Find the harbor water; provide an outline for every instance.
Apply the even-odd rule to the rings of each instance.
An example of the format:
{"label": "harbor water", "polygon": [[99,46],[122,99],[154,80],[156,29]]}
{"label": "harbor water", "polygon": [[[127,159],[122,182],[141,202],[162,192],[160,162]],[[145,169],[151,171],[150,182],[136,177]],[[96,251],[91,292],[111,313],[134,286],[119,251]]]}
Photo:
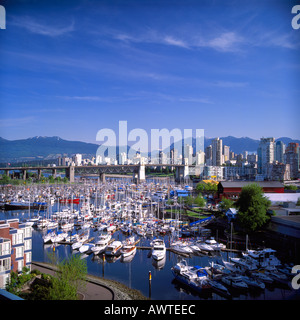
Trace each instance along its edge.
{"label": "harbor water", "polygon": [[[155,300],[219,300],[227,298],[210,290],[206,290],[202,293],[198,293],[174,279],[171,269],[183,257],[168,250],[166,256],[162,261],[156,262],[149,256],[149,249],[152,238],[135,236],[139,240],[137,252],[131,261],[125,261],[120,257],[111,259],[105,255],[81,254],[77,251],[72,251],[71,246],[67,244],[51,245],[43,244],[43,236],[47,231],[33,228],[32,237],[32,261],[41,262],[51,262],[51,254],[54,253],[58,260],[68,259],[72,255],[76,254],[87,261],[88,273],[95,276],[115,280],[124,284],[130,288],[137,289],[145,296]],[[296,291],[289,286],[273,284],[266,286],[264,291],[250,290],[243,292],[232,292],[232,299],[249,300],[277,300],[300,299],[299,290]],[[209,266],[209,262],[216,262],[222,259],[228,260],[228,254],[231,258],[236,254],[227,252],[222,252],[218,254],[192,255],[188,257],[184,257],[189,265],[197,265],[201,267]],[[17,218],[21,221],[30,217],[34,213],[27,210],[16,210],[12,211],[0,211],[0,220]],[[127,237],[119,230],[113,234],[112,238],[122,241]],[[168,234],[162,237],[167,247],[169,246],[170,236]],[[96,237],[96,231],[90,228],[90,238]],[[152,277],[150,287],[149,280],[149,271]],[[56,203],[53,207],[53,213],[56,209]]]}

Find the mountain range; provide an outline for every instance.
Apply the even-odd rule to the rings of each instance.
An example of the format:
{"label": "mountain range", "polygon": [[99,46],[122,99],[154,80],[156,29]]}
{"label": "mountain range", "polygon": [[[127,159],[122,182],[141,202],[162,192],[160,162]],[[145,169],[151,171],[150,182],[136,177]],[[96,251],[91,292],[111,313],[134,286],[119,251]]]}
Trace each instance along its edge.
{"label": "mountain range", "polygon": [[[13,162],[35,160],[47,160],[56,158],[60,155],[70,156],[76,153],[80,153],[87,157],[95,156],[99,145],[97,144],[89,143],[78,141],[69,141],[56,136],[52,137],[45,137],[37,136],[32,138],[17,140],[7,140],[0,137],[0,162]],[[231,151],[238,153],[242,153],[243,151],[256,152],[260,141],[246,137],[237,138],[232,136],[220,137],[225,145],[229,146]],[[298,142],[300,145],[300,140],[296,140],[286,137],[282,137],[275,140],[283,141],[286,145],[290,142]],[[204,137],[204,147],[208,146],[214,138],[208,138]]]}

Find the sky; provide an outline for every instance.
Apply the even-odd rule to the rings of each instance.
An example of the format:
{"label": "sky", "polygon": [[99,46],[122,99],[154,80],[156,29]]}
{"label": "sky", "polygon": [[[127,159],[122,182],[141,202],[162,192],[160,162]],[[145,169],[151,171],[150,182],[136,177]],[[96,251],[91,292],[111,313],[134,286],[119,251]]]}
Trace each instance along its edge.
{"label": "sky", "polygon": [[0,0],[6,11],[6,29],[0,30],[0,137],[10,140],[23,139],[35,136],[58,136],[64,139],[96,143],[97,131],[108,128],[118,132],[119,121],[127,121],[128,131],[139,127],[150,133],[150,129],[203,129],[206,137],[221,137],[230,136],[258,139],[262,137],[288,137],[299,140],[300,54],[300,29],[293,29],[291,22],[294,16],[291,12],[297,1],[281,0],[240,1],[226,0],[192,1],[186,0],[142,1],[116,0],[98,1],[85,0],[59,1]]}

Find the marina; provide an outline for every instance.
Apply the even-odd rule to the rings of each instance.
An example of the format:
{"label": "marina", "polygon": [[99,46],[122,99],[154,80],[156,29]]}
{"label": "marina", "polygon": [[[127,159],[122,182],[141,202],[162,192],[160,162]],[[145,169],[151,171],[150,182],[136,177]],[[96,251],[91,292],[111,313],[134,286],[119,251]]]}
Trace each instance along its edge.
{"label": "marina", "polygon": [[[99,184],[94,181],[84,184],[60,185],[36,185],[2,189],[2,202],[25,200],[31,204],[35,198],[48,205],[43,208],[34,208],[29,205],[27,209],[5,210],[0,211],[0,220],[17,219],[32,226],[32,261],[50,263],[53,253],[58,260],[67,259],[75,254],[86,260],[89,274],[121,282],[131,288],[139,290],[145,296],[155,300],[211,300],[234,299],[248,300],[257,299],[279,300],[286,299],[299,299],[299,293],[291,288],[290,265],[282,265],[276,256],[277,252],[271,248],[244,250],[232,249],[230,245],[220,242],[208,225],[198,225],[194,234],[186,236],[186,230],[192,231],[191,226],[181,215],[183,208],[181,201],[173,198],[178,210],[171,211],[171,216],[165,219],[160,209],[166,206],[166,201],[171,191],[177,188],[184,190],[185,186],[179,186],[147,182],[137,185],[115,179],[109,182]],[[151,276],[151,285],[149,285],[149,272]]]}

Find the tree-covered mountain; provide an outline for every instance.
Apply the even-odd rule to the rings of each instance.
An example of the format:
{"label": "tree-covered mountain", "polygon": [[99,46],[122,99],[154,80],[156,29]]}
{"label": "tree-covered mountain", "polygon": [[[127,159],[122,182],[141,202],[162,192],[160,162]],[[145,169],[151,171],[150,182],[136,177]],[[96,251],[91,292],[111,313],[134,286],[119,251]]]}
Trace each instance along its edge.
{"label": "tree-covered mountain", "polygon": [[[52,137],[45,137],[37,136],[32,138],[17,140],[7,140],[0,137],[0,162],[8,162],[6,161],[14,162],[19,161],[53,159],[61,155],[71,156],[77,153],[85,155],[95,156],[99,145],[97,144],[89,143],[78,141],[68,141],[56,136]],[[231,151],[238,153],[242,153],[243,151],[256,152],[260,141],[246,137],[238,138],[231,136],[227,137],[220,137],[225,145],[229,146]],[[293,140],[287,137],[277,138],[286,144],[290,142],[298,142],[300,145],[300,140]],[[212,138],[206,138],[205,136],[204,143],[205,147],[211,144]]]}
{"label": "tree-covered mountain", "polygon": [[24,160],[43,159],[55,158],[59,155],[64,155],[69,156],[76,153],[89,154],[96,154],[98,146],[97,144],[88,143],[77,141],[70,141],[62,139],[59,137],[43,137],[38,136],[31,138],[11,141],[0,138],[0,162],[20,160]]}

